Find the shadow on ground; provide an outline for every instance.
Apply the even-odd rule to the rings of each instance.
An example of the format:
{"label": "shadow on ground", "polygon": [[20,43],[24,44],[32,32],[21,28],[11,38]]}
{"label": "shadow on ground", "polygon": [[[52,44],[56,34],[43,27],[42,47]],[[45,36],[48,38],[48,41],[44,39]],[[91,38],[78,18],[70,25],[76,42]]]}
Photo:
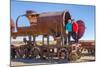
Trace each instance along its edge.
{"label": "shadow on ground", "polygon": [[58,63],[56,64],[64,63],[68,63],[67,59],[48,59],[44,60],[38,59],[27,59],[20,58],[16,59],[13,59],[12,62],[17,62],[30,63],[36,63],[37,64],[42,63],[46,63],[49,64],[47,63],[51,64],[55,64]]}
{"label": "shadow on ground", "polygon": [[90,62],[95,61],[95,56],[82,56],[81,58],[75,61],[69,61],[66,59],[44,59],[46,60],[40,59],[25,59],[27,58],[23,59],[24,58],[11,59],[11,66],[28,66],[32,65],[30,66],[41,65],[45,65],[52,64],[56,64],[69,63],[75,63],[86,62]]}

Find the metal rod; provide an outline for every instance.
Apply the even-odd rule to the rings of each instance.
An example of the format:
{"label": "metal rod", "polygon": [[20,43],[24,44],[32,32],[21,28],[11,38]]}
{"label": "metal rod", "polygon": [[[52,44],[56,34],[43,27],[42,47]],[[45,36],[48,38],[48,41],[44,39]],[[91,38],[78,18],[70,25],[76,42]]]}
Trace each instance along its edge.
{"label": "metal rod", "polygon": [[44,36],[43,34],[42,41],[43,46],[44,44]]}
{"label": "metal rod", "polygon": [[49,46],[49,36],[47,36],[47,43]]}

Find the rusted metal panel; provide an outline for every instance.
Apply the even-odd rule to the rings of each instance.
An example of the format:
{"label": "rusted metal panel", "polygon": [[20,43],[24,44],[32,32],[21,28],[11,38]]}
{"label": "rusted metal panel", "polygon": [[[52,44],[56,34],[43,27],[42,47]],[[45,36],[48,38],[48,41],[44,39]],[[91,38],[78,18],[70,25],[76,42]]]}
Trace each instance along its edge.
{"label": "rusted metal panel", "polygon": [[15,25],[13,20],[11,18],[10,21],[10,29],[12,33],[15,29]]}
{"label": "rusted metal panel", "polygon": [[[17,22],[16,26],[17,24],[17,30],[19,33],[23,33],[27,31],[29,32],[29,31],[33,33],[34,36],[34,34],[41,35],[50,35],[60,33],[65,34],[64,24],[69,20],[67,19],[71,19],[70,13],[66,11],[62,11],[64,12],[49,12],[41,13],[39,14],[30,12],[30,14],[28,13],[27,15],[27,13],[24,15],[22,16],[26,16],[28,19],[30,23],[30,28],[26,29],[25,27],[18,27],[17,23],[18,24]],[[34,20],[38,20],[35,22],[34,21]],[[34,15],[36,18],[34,19]],[[33,31],[30,31],[31,30]]]}

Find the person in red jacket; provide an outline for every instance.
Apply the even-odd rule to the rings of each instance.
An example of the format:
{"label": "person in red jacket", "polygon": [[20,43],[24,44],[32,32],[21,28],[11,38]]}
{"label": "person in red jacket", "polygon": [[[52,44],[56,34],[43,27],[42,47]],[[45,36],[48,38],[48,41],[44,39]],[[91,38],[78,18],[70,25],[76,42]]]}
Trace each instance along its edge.
{"label": "person in red jacket", "polygon": [[75,43],[78,43],[78,38],[77,37],[78,33],[77,35],[78,29],[78,25],[73,19],[72,24],[72,35],[74,35],[75,39]]}

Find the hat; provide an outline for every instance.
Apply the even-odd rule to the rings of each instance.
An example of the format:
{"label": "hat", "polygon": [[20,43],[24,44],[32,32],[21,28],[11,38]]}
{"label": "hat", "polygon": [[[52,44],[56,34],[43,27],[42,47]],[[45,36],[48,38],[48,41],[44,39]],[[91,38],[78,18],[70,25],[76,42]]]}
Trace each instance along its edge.
{"label": "hat", "polygon": [[40,15],[35,12],[37,11],[28,10],[26,11],[26,15],[38,15],[36,16]]}

